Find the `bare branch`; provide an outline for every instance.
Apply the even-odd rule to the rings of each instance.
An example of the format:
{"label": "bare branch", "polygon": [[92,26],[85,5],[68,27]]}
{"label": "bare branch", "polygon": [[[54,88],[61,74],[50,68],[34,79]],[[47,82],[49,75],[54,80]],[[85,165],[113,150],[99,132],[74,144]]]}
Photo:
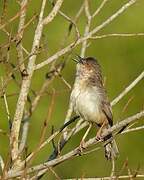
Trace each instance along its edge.
{"label": "bare branch", "polygon": [[[79,147],[78,147],[64,155],[61,156],[53,160],[47,162],[40,165],[35,166],[28,169],[27,172],[27,173],[31,173],[37,171],[49,168],[50,167],[54,166],[75,156],[78,156],[79,154]],[[140,118],[144,117],[144,111],[142,111],[132,116],[127,118],[116,124],[112,127],[107,130],[107,131],[103,133],[103,137],[105,137],[109,134],[128,124],[140,119]],[[97,141],[95,137],[90,139],[85,143],[84,148],[85,149],[86,149],[94,144],[97,144],[101,142],[102,141]],[[7,178],[10,178],[19,176],[24,172],[22,171],[16,171],[12,170],[8,172],[8,174]],[[50,142],[58,133],[59,132],[55,132],[49,139],[47,142]],[[44,146],[46,142],[42,145]]]}
{"label": "bare branch", "polygon": [[26,6],[27,5],[23,6],[17,14],[11,18],[4,24],[0,25],[0,29],[6,28],[4,27],[6,26],[10,23],[12,22],[20,16],[23,11],[25,11]]}
{"label": "bare branch", "polygon": [[13,122],[11,132],[11,149],[12,159],[15,160],[17,159],[18,153],[18,144],[20,127],[23,114],[25,105],[27,98],[27,97],[29,90],[30,85],[32,76],[34,71],[35,65],[36,56],[35,53],[36,52],[39,45],[42,33],[43,27],[42,20],[43,22],[44,7],[45,9],[46,0],[43,0],[41,8],[40,17],[39,15],[39,20],[35,33],[35,35],[31,52],[31,54],[33,54],[34,55],[30,57],[27,69],[27,76],[24,76],[23,79],[20,93],[17,104],[16,111],[15,113]]}
{"label": "bare branch", "polygon": [[[21,41],[23,36],[24,28],[25,21],[26,15],[26,9],[27,11],[26,7],[23,12],[22,10],[20,17],[18,30],[17,43],[17,48],[16,46],[17,50],[18,57],[19,63],[20,71],[23,72],[25,68],[25,66],[23,60],[23,50]],[[24,6],[28,7],[27,6],[28,0],[23,0],[21,3],[21,10],[23,7]]]}
{"label": "bare branch", "polygon": [[130,0],[129,2],[124,5],[115,13],[111,16],[105,21],[100,25],[96,27],[90,32],[89,32],[87,36],[80,38],[77,42],[73,42],[69,45],[56,53],[52,56],[50,57],[46,60],[36,65],[35,70],[39,69],[55,60],[64,54],[68,52],[75,47],[81,43],[86,39],[89,39],[91,37],[100,30],[102,29],[109,24],[121,14],[129,7],[135,3],[136,3],[137,0]]}
{"label": "bare branch", "polygon": [[95,36],[90,37],[90,39],[100,39],[110,37],[131,37],[144,36],[144,33],[115,33],[111,34],[107,34]]}
{"label": "bare branch", "polygon": [[110,17],[100,25],[95,28],[89,33],[88,37],[90,37],[94,34],[98,32],[98,31],[102,29],[107,25],[109,24],[114,20],[128,8],[135,3],[136,3],[137,0],[129,0],[129,2],[128,2],[124,5]]}
{"label": "bare branch", "polygon": [[[92,20],[89,9],[89,5],[88,0],[83,1],[86,3],[84,3],[85,7],[84,5],[85,9],[85,14],[87,19],[87,23],[85,27],[84,37],[87,36],[90,30],[91,20]],[[81,55],[79,56],[84,57],[85,55],[85,54],[87,46],[87,39],[85,39],[82,44],[81,53]]]}
{"label": "bare branch", "polygon": [[1,155],[0,156],[0,164],[2,172],[4,168],[4,165],[5,167],[4,161]]}
{"label": "bare branch", "polygon": [[[144,175],[140,174],[135,175],[137,176],[131,175],[132,176],[126,175],[119,176],[105,177],[100,177],[96,178],[98,177],[90,178],[83,178],[83,180],[107,180],[114,179],[112,180],[117,179],[123,179],[136,178],[144,178]],[[72,180],[76,180],[74,179],[81,180],[81,178],[80,178],[69,178]],[[69,179],[65,179],[63,180],[67,180]]]}
{"label": "bare branch", "polygon": [[103,0],[102,2],[96,11],[93,13],[92,18],[93,18],[98,15],[98,14],[104,6],[109,0]]}
{"label": "bare branch", "polygon": [[42,23],[44,24],[42,25],[45,25],[51,22],[58,12],[64,0],[57,0],[57,2],[56,2],[54,7],[48,16],[44,18]]}
{"label": "bare branch", "polygon": [[144,78],[144,71],[142,71],[142,73],[128,86],[124,89],[125,90],[121,92],[118,97],[115,98],[111,103],[112,106],[119,102],[128,92],[136,86],[136,84]]}
{"label": "bare branch", "polygon": [[143,130],[144,129],[144,125],[142,126],[133,128],[124,130],[121,134],[123,134],[136,131]]}
{"label": "bare branch", "polygon": [[[10,122],[11,121],[10,116],[9,105],[8,107],[7,97],[5,92],[3,92],[4,101],[7,115],[8,122]],[[2,88],[3,86],[3,78],[1,76]]]}

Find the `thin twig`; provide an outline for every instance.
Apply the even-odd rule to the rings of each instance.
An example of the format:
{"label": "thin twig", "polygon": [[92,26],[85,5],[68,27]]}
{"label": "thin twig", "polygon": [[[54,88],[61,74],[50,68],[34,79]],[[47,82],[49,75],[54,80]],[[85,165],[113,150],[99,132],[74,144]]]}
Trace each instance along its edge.
{"label": "thin twig", "polygon": [[[27,173],[31,173],[37,171],[49,168],[50,167],[54,166],[75,156],[78,156],[79,154],[79,147],[78,147],[73,150],[55,159],[39,165],[32,167],[27,170]],[[103,133],[103,138],[107,136],[107,135],[111,133],[128,124],[140,119],[142,117],[144,117],[144,111],[142,111],[138,113],[130,117],[129,117],[122,121],[116,124],[112,127],[107,130],[107,131]],[[97,144],[101,142],[99,141],[97,141],[95,137],[90,139],[86,142],[85,141],[84,149],[86,149],[94,144]],[[16,171],[12,170],[8,172],[8,174],[7,178],[10,178],[19,176],[24,172],[22,171]],[[55,137],[53,136],[59,134],[57,133],[59,132],[56,132],[48,139],[51,140]]]}
{"label": "thin twig", "polygon": [[[7,97],[5,92],[3,92],[4,101],[7,115],[8,122],[10,123],[11,120],[10,116],[9,105],[8,107]],[[3,85],[3,78],[1,77],[2,87]]]}
{"label": "thin twig", "polygon": [[90,39],[99,39],[111,37],[131,37],[144,36],[144,33],[115,33],[111,34],[107,34],[94,36],[90,37]]}
{"label": "thin twig", "polygon": [[5,167],[4,161],[1,155],[0,156],[0,164],[2,172],[4,168],[4,165]]}
{"label": "thin twig", "polygon": [[[68,160],[68,159],[79,155],[79,147],[78,147],[64,155],[61,156],[57,158],[37,166],[29,168],[27,171],[27,173],[29,173],[37,171],[44,169],[46,169],[52,166],[54,166],[58,164],[64,162],[62,161]],[[144,117],[144,111],[142,111],[138,113],[123,120],[113,126],[107,130],[107,131],[103,133],[103,138],[107,136],[109,134],[113,133],[113,132],[118,130],[128,124],[135,122],[135,121],[140,119],[140,118]],[[85,151],[86,149],[94,144],[97,144],[101,142],[99,141],[97,141],[95,137],[90,139],[86,142],[85,143],[84,147]],[[37,152],[41,149],[54,138],[58,135],[60,131],[57,131],[46,140],[39,148]],[[23,171],[11,171],[8,173],[8,177],[15,177],[21,175]],[[26,159],[29,160],[33,155],[33,153],[31,153],[31,155]]]}
{"label": "thin twig", "polygon": [[144,78],[144,71],[142,71],[142,72],[134,81],[133,80],[131,84],[130,82],[130,85],[125,88],[124,91],[123,91],[119,94],[120,95],[116,97],[111,103],[112,106],[119,102],[128,92],[136,86],[136,84]]}
{"label": "thin twig", "polygon": [[[87,19],[87,23],[85,27],[84,37],[87,36],[90,30],[91,22],[92,19],[89,8],[89,4],[88,0],[83,1],[86,3],[84,3],[85,7],[84,5],[85,9],[85,14]],[[80,56],[83,57],[85,56],[85,54],[87,46],[87,39],[85,39],[82,44],[81,52]]]}
{"label": "thin twig", "polygon": [[10,23],[14,21],[16,19],[21,15],[22,11],[24,11],[26,7],[26,5],[22,7],[18,13],[17,11],[17,14],[11,18],[4,24],[0,25],[0,29],[6,28],[4,27],[6,26]]}
{"label": "thin twig", "polygon": [[123,134],[136,131],[143,130],[144,129],[144,125],[142,126],[133,128],[124,130],[121,134]]}
{"label": "thin twig", "polygon": [[[18,31],[17,41],[17,45],[16,47],[18,56],[19,64],[20,71],[23,72],[25,68],[25,66],[23,62],[23,58],[24,60],[23,55],[22,43],[21,41],[23,36],[24,28],[25,21],[26,17],[26,12],[27,8],[25,8],[24,11],[21,12],[20,17]],[[27,6],[28,0],[23,0],[21,3],[21,10],[23,7],[24,6],[28,7]]]}
{"label": "thin twig", "polygon": [[98,14],[104,6],[109,0],[103,0],[102,2],[96,11],[93,13],[92,18],[93,18],[98,15]]}
{"label": "thin twig", "polygon": [[51,22],[57,14],[64,0],[57,0],[57,2],[56,2],[54,7],[48,16],[44,18],[42,23],[44,24],[42,25],[45,25]]}
{"label": "thin twig", "polygon": [[128,8],[134,4],[138,0],[131,0],[128,2],[120,8],[120,9],[101,24],[93,29],[91,32],[89,32],[87,36],[81,38],[76,42],[72,42],[71,44],[57,52],[53,55],[44,61],[36,65],[35,70],[39,69],[55,60],[61,56],[68,52],[75,47],[81,43],[86,39],[88,39],[98,32],[99,31],[105,27],[109,24],[114,20]]}
{"label": "thin twig", "polygon": [[[93,177],[87,178],[82,178],[82,180],[108,180],[113,179],[111,180],[120,179],[130,179],[128,178],[133,177],[133,175],[129,176],[130,175],[121,175],[123,176],[120,176],[116,177],[118,176],[106,177],[95,177],[91,178]],[[144,178],[144,175],[139,174],[137,175],[136,176],[135,178]],[[81,178],[72,178],[68,179],[62,179],[65,180],[73,180],[78,179],[76,180],[81,180]]]}

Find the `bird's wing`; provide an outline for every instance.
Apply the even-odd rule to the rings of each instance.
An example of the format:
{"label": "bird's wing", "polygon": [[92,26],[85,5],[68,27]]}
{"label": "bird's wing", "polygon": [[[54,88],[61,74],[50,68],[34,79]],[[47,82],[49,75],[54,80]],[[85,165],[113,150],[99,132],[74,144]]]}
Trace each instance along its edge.
{"label": "bird's wing", "polygon": [[111,106],[109,102],[103,101],[102,104],[102,109],[107,118],[110,125],[111,127],[113,124],[113,118]]}

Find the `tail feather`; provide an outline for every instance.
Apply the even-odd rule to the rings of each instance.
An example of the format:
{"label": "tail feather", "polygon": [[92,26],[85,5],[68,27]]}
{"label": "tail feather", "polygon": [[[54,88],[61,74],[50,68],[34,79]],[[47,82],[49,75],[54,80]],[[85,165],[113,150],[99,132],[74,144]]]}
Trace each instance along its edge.
{"label": "tail feather", "polygon": [[105,148],[105,157],[109,160],[114,159],[112,158],[117,158],[117,157],[119,153],[119,151],[116,143],[115,140],[113,140],[104,146]]}
{"label": "tail feather", "polygon": [[[105,152],[105,157],[109,160],[114,159],[112,158],[117,158],[117,157],[119,153],[119,152],[116,142],[113,138],[113,136],[111,132],[110,134],[105,137],[104,136],[104,141],[110,140],[108,142],[104,144]],[[106,128],[103,128],[103,134],[106,130],[107,132],[107,129],[111,127],[110,126],[109,124]]]}

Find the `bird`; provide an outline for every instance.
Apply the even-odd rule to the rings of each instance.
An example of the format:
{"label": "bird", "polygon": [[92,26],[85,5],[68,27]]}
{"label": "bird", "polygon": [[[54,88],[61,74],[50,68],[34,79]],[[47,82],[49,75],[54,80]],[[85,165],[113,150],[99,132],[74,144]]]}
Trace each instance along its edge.
{"label": "bird", "polygon": [[[77,63],[76,68],[76,74],[74,84],[71,93],[70,97],[70,101],[72,105],[73,111],[84,120],[88,122],[89,126],[82,139],[80,143],[80,148],[81,150],[84,146],[85,140],[91,128],[94,126],[99,128],[96,134],[96,138],[98,141],[101,140],[105,141],[111,138],[112,138],[112,134],[109,135],[104,138],[102,138],[102,134],[113,125],[113,117],[112,110],[103,81],[102,73],[100,63],[99,65],[98,60],[93,57],[87,57],[83,58],[79,56],[76,57],[78,58],[72,59]],[[105,157],[109,160],[110,160],[114,157],[115,159],[119,153],[118,148],[114,139],[112,139],[112,140],[104,145],[105,151]]]}

